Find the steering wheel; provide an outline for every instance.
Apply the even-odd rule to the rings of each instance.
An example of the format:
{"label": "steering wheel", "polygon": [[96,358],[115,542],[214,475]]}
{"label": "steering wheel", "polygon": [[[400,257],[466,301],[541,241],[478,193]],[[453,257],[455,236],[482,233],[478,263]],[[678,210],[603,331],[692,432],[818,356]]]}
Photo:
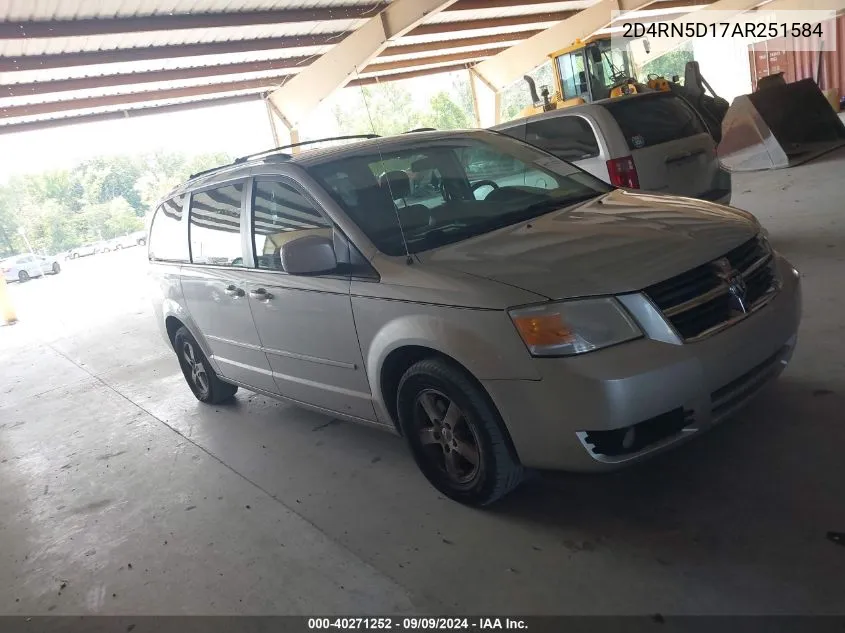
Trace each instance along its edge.
{"label": "steering wheel", "polygon": [[[473,194],[475,197],[475,192],[479,189],[484,186],[490,186],[494,190],[499,189],[499,185],[495,182],[488,179],[484,179],[471,184],[470,187]],[[489,196],[492,191],[487,194]]]}
{"label": "steering wheel", "polygon": [[490,186],[494,189],[498,189],[499,185],[494,181],[485,179],[486,180],[480,180],[470,185],[473,192],[477,189],[483,186]]}

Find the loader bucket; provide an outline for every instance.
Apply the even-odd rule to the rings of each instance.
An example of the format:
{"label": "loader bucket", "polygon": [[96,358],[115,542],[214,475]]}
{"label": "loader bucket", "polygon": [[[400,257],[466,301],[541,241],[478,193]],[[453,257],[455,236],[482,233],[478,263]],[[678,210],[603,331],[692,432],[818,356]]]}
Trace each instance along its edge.
{"label": "loader bucket", "polygon": [[790,167],[807,161],[845,145],[845,127],[812,78],[793,83],[773,85],[736,98],[731,105],[722,123],[722,139],[718,146],[718,156],[723,166],[731,171],[752,171]]}

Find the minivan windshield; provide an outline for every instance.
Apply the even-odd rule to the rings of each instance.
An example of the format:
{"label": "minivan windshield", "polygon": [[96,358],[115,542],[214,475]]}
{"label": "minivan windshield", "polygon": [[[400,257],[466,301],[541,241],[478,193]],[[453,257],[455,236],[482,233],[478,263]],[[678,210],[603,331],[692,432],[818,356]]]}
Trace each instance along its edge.
{"label": "minivan windshield", "polygon": [[547,213],[607,192],[611,187],[576,167],[522,142],[492,134],[486,139],[465,134],[408,143],[398,149],[387,147],[364,154],[348,155],[309,167],[311,173],[350,217],[382,252],[395,256],[405,254],[402,231],[410,253],[420,252],[462,240]]}

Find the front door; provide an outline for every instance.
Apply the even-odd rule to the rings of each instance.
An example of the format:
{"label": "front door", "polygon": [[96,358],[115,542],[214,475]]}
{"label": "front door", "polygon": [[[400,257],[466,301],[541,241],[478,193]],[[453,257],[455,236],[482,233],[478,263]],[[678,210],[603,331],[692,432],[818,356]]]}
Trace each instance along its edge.
{"label": "front door", "polygon": [[250,311],[247,286],[244,277],[244,253],[241,227],[243,223],[245,183],[243,181],[193,193],[190,198],[189,239],[191,250],[191,263],[182,266],[182,290],[190,314],[211,350],[212,360],[221,376],[248,386],[275,392],[275,385],[266,356],[263,352]]}
{"label": "front door", "polygon": [[280,395],[329,410],[375,421],[371,395],[352,314],[349,277],[344,275],[297,276],[284,273],[279,256],[281,247],[290,240],[309,234],[332,236],[332,224],[292,182],[280,177],[259,177],[253,182],[251,207],[253,221],[251,230],[254,258],[246,270],[246,290],[256,327]]}

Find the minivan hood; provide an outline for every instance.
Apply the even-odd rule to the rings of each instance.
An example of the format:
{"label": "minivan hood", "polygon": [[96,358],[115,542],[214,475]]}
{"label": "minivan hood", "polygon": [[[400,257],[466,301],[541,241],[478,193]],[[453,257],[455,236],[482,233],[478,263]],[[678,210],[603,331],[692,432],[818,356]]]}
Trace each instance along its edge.
{"label": "minivan hood", "polygon": [[422,263],[444,267],[518,287],[554,299],[637,291],[719,257],[754,236],[761,228],[752,214],[713,203],[689,198],[618,189],[594,199],[476,237],[419,254]]}

